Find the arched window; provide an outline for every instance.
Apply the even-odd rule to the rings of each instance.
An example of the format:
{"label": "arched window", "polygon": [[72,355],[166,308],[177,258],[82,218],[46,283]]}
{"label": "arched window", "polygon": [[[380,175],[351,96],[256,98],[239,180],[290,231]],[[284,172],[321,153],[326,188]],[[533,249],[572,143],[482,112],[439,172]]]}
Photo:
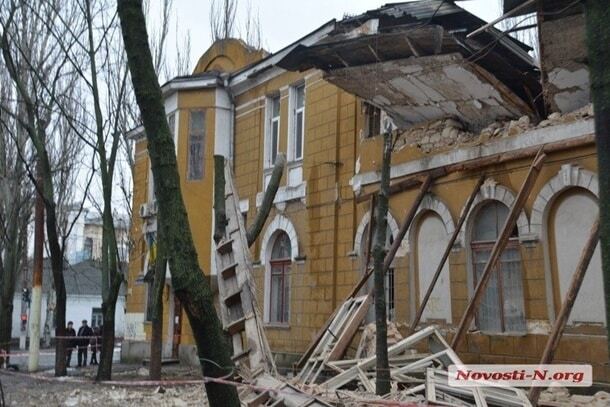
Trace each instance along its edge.
{"label": "arched window", "polygon": [[[477,325],[481,331],[496,332],[525,332],[525,319],[524,315],[521,262],[518,237],[518,230],[515,226],[507,245],[499,260],[497,267],[493,271],[477,313]],[[493,246],[500,233],[508,214],[509,208],[499,201],[491,201],[486,203],[476,212],[471,231],[471,238],[472,260],[474,275],[474,286],[475,288],[485,268]]]}
{"label": "arched window", "polygon": [[270,281],[269,322],[274,323],[288,323],[289,317],[290,285],[289,281],[291,260],[291,244],[289,236],[285,232],[281,231],[277,233],[273,244],[270,261]]}
{"label": "arched window", "polygon": [[[394,268],[390,267],[387,271],[385,277],[386,311],[388,320],[394,320],[395,316],[395,295],[394,272]],[[368,267],[373,267],[372,251],[375,240],[373,237],[373,242],[370,248],[371,252],[369,256],[368,249],[368,241],[370,222],[365,227],[361,244],[360,252],[362,261],[361,262],[361,271],[363,275],[366,271]],[[362,294],[373,290],[374,282],[374,276],[372,275],[367,281],[366,285],[362,290]],[[393,242],[393,237],[389,226],[388,224],[385,245],[387,250]],[[370,306],[366,319],[367,322],[374,322],[375,318],[374,311],[374,306]],[[377,231],[373,222],[373,234]]]}

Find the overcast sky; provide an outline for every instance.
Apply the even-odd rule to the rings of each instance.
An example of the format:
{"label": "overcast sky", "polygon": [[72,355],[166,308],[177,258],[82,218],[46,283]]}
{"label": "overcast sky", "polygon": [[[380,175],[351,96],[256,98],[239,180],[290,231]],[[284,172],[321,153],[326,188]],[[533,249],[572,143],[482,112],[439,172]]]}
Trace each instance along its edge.
{"label": "overcast sky", "polygon": [[[267,50],[274,52],[307,34],[333,18],[341,19],[345,14],[359,14],[391,2],[391,0],[380,1],[372,0],[250,0],[253,12],[259,14],[261,23],[263,44]],[[188,31],[191,36],[191,71],[200,56],[211,45],[211,38],[209,26],[209,16],[210,0],[174,0],[172,30],[168,39],[168,57],[170,61],[174,58],[176,44],[182,44],[181,37]],[[488,21],[500,15],[499,0],[470,0],[459,2],[461,6],[484,20]],[[238,0],[238,25],[243,25],[246,15],[248,0]],[[158,14],[158,6],[161,0],[151,0],[151,16],[155,18]]]}

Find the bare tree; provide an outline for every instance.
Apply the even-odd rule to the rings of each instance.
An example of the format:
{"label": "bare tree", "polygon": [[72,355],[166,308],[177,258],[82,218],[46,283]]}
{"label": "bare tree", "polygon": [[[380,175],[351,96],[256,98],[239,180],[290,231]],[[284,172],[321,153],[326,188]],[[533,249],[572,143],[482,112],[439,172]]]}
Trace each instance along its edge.
{"label": "bare tree", "polygon": [[210,28],[213,42],[218,40],[232,38],[234,35],[236,18],[237,6],[238,0],[212,0],[210,4],[210,13],[209,17],[210,21]]}
{"label": "bare tree", "polygon": [[261,27],[259,10],[254,11],[251,0],[248,0],[246,8],[246,13],[242,31],[240,37],[250,46],[257,50],[263,48],[262,39],[262,32]]}
{"label": "bare tree", "polygon": [[[27,248],[28,224],[32,214],[33,191],[32,185],[27,179],[24,161],[14,158],[20,156],[26,158],[31,163],[32,158],[29,150],[27,134],[15,119],[0,111],[0,349],[10,353],[10,345],[12,326],[13,301],[15,290],[15,283],[17,278],[21,273]],[[0,104],[6,109],[14,109],[16,106],[12,84],[4,66],[0,65]]]}
{"label": "bare tree", "polygon": [[[79,138],[91,148],[92,168],[99,177],[101,196],[98,203],[95,193],[88,195],[102,216],[101,273],[103,332],[101,357],[97,375],[98,381],[111,379],[115,334],[115,320],[116,304],[121,286],[125,279],[116,226],[121,226],[115,216],[113,197],[115,171],[122,138],[121,125],[125,120],[124,106],[127,101],[127,82],[128,74],[126,60],[120,41],[120,32],[113,5],[107,0],[87,0],[76,3],[76,10],[71,20],[62,18],[62,8],[51,0],[45,0],[53,13],[53,24],[45,23],[50,34],[61,47],[62,55],[70,70],[74,72],[78,80],[76,87],[82,91],[78,99],[63,100],[47,94],[56,104],[62,117],[69,123]],[[83,114],[82,126],[75,126],[75,112]],[[68,103],[77,103],[77,110],[70,110],[65,108]],[[36,10],[30,10],[35,16]]]}
{"label": "bare tree", "polygon": [[[61,9],[61,19],[70,20],[75,10],[58,0],[51,4],[34,0],[2,0],[0,4],[0,47],[7,71],[15,88],[19,111],[23,109],[23,116],[3,107],[2,112],[17,120],[24,130],[32,144],[36,159],[41,171],[41,182],[37,182],[32,170],[24,159],[20,157],[26,165],[26,174],[44,200],[46,216],[46,229],[56,296],[56,336],[60,338],[56,343],[55,375],[66,375],[65,343],[65,327],[66,293],[63,275],[64,252],[66,240],[74,224],[66,225],[63,236],[61,221],[58,215],[61,210],[57,191],[68,186],[60,184],[72,167],[68,162],[79,149],[77,139],[72,133],[58,135],[56,132],[62,122],[58,118],[55,101],[64,98],[71,100],[74,96],[74,74],[68,68],[61,47],[71,48],[75,41],[68,41],[62,45],[55,41],[46,26],[57,19],[54,9]],[[32,18],[32,9],[45,19]],[[82,124],[70,123],[71,129]]]}

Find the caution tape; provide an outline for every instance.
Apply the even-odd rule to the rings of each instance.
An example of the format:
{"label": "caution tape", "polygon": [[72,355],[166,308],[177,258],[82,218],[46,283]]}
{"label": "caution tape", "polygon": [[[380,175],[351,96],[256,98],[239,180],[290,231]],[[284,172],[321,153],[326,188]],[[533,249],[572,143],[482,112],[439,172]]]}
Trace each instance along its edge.
{"label": "caution tape", "polygon": [[[262,386],[230,380],[205,376],[201,379],[185,380],[156,380],[122,381],[113,380],[103,381],[95,381],[91,379],[77,378],[68,376],[60,377],[50,377],[37,374],[24,373],[2,370],[0,370],[0,373],[13,376],[22,377],[26,377],[49,382],[77,383],[82,384],[96,384],[126,387],[143,387],[162,386],[193,385],[209,383],[215,383],[248,388],[260,392],[268,392],[278,395],[295,396],[294,391],[287,391],[270,387]],[[345,399],[351,398],[353,401],[367,405],[393,406],[400,407],[418,407],[422,405],[418,403],[378,399],[367,399],[349,396]],[[320,397],[303,392],[301,392],[302,395],[313,400]]]}
{"label": "caution tape", "polygon": [[[6,352],[1,349],[0,350],[0,358],[12,357],[16,357],[29,356],[29,352],[9,352],[11,353]],[[42,351],[37,354],[41,355],[55,355],[56,351]],[[84,348],[84,346],[77,346],[72,348],[68,348],[65,350],[76,350],[79,348]],[[101,349],[102,345],[98,344],[99,345],[94,345],[92,346],[97,347]],[[120,343],[115,343],[115,348],[122,344]],[[89,347],[88,345],[87,348]]]}

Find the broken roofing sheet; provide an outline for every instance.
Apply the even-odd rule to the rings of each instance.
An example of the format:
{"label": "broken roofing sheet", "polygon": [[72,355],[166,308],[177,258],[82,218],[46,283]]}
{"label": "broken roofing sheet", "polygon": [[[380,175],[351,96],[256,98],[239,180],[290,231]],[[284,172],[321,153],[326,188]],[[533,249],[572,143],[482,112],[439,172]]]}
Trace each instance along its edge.
{"label": "broken roofing sheet", "polygon": [[405,127],[422,122],[450,116],[458,117],[473,130],[478,130],[494,120],[512,118],[528,115],[534,117],[541,111],[540,99],[539,71],[528,54],[529,47],[494,29],[470,39],[465,38],[468,33],[486,23],[447,0],[424,0],[415,2],[392,4],[337,22],[333,31],[311,46],[298,45],[277,64],[288,70],[304,70],[315,68],[325,71],[326,80],[377,105],[386,111],[399,127]]}

